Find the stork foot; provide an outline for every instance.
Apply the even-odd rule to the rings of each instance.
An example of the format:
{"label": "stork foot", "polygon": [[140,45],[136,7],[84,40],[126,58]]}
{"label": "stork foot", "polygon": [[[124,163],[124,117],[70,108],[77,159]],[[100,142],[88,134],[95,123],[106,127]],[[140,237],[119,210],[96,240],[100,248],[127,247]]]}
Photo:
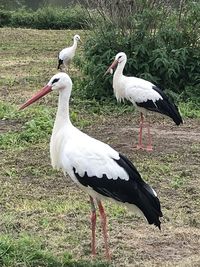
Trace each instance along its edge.
{"label": "stork foot", "polygon": [[147,145],[146,150],[146,151],[150,151],[148,152],[153,151],[153,149],[152,145]]}
{"label": "stork foot", "polygon": [[144,150],[145,148],[142,144],[140,145],[139,143],[136,147],[137,150],[141,149]]}

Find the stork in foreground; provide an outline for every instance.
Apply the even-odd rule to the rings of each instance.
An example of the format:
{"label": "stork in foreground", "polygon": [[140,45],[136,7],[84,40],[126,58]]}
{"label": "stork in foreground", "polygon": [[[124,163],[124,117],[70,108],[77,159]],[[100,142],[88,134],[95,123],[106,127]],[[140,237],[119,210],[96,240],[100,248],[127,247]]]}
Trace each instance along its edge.
{"label": "stork in foreground", "polygon": [[59,91],[59,96],[58,107],[50,144],[50,154],[52,167],[56,169],[61,169],[64,173],[69,175],[75,183],[79,185],[90,196],[91,208],[92,242],[92,253],[95,257],[96,252],[95,239],[96,217],[96,211],[95,206],[98,206],[101,218],[104,239],[107,259],[110,259],[110,255],[108,243],[106,216],[101,200],[104,199],[114,200],[119,203],[123,203],[132,210],[136,209],[145,216],[149,224],[153,224],[159,228],[161,223],[159,219],[162,215],[159,200],[154,190],[146,183],[142,179],[140,175],[132,163],[124,156],[116,151],[108,145],[87,135],[72,125],[69,115],[69,101],[72,88],[72,81],[66,73],[62,72],[53,76],[50,80],[47,85],[26,102],[19,109],[23,109],[48,93],[52,91]]}
{"label": "stork in foreground", "polygon": [[58,69],[62,70],[61,66],[64,65],[66,67],[68,67],[75,54],[78,42],[78,41],[82,41],[80,40],[80,36],[76,34],[73,38],[73,42],[74,41],[72,46],[65,48],[62,50],[60,52],[58,56]]}
{"label": "stork in foreground", "polygon": [[[150,82],[140,78],[132,77],[128,77],[123,74],[123,70],[127,61],[127,55],[123,52],[119,52],[115,57],[115,59],[111,65],[107,70],[105,74],[109,72],[112,73],[116,66],[117,67],[114,73],[113,80],[113,85],[114,93],[118,102],[119,101],[126,99],[133,103],[135,107],[139,109],[141,117],[140,120],[139,139],[137,147],[139,149],[144,149],[144,145],[142,143],[142,131],[145,125],[144,122],[144,115],[147,110],[156,112],[160,113],[169,117],[179,126],[183,122],[181,116],[176,105],[171,102],[162,90]],[[152,142],[150,132],[150,126],[148,122],[146,125],[148,132],[148,144],[145,150],[152,151]]]}

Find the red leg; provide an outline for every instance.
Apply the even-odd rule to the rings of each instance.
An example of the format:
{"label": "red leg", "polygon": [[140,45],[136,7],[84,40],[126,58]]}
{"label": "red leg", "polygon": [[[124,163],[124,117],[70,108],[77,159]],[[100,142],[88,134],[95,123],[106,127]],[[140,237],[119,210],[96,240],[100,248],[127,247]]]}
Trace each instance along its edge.
{"label": "red leg", "polygon": [[94,202],[92,197],[90,195],[91,209],[91,217],[92,233],[92,243],[91,241],[92,254],[95,258],[96,255],[96,248],[95,241],[96,237],[95,237],[96,221],[96,210]]}
{"label": "red leg", "polygon": [[106,215],[103,207],[101,201],[98,201],[98,205],[101,218],[102,227],[103,231],[104,242],[105,244],[106,253],[106,257],[109,261],[111,258],[109,250],[108,240],[107,229]]}
{"label": "red leg", "polygon": [[142,132],[143,128],[144,118],[142,111],[140,114],[140,117],[141,115],[140,122],[139,137],[138,142],[137,149],[143,149],[142,138]]}
{"label": "red leg", "polygon": [[153,149],[152,144],[152,140],[150,132],[150,126],[148,122],[147,126],[148,134],[148,144],[146,150],[148,151],[152,151]]}

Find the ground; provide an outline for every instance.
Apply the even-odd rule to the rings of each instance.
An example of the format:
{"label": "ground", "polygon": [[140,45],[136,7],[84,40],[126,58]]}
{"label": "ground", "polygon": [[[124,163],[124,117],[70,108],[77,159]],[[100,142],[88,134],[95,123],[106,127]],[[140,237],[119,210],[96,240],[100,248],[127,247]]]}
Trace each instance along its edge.
{"label": "ground", "polygon": [[[3,115],[0,125],[2,136],[9,134],[13,139],[2,138],[1,148],[0,199],[0,239],[7,235],[12,240],[16,240],[28,235],[33,241],[38,239],[44,249],[59,257],[65,252],[69,252],[76,261],[87,260],[92,261],[90,254],[90,208],[88,196],[73,184],[69,177],[64,177],[62,173],[51,169],[49,155],[49,141],[50,133],[37,137],[31,137],[27,143],[23,143],[21,139],[15,139],[14,133],[19,138],[27,123],[39,114],[36,106],[18,114],[17,106],[22,103],[46,82],[55,73],[56,57],[56,51],[52,44],[56,44],[58,33],[62,38],[58,40],[57,45],[61,48],[64,44],[65,31],[48,31],[0,29],[1,39],[3,47],[0,51],[1,64],[0,71],[2,79],[0,84]],[[148,225],[146,221],[128,211],[124,207],[110,202],[105,203],[108,217],[109,241],[112,254],[112,260],[109,266],[160,266],[195,267],[200,266],[200,257],[199,253],[200,241],[200,152],[200,120],[184,118],[184,124],[178,127],[169,119],[151,114],[148,118],[151,122],[154,148],[153,152],[148,152],[134,149],[137,141],[139,115],[133,111],[96,114],[84,109],[78,112],[73,99],[71,113],[75,124],[89,135],[109,144],[114,148],[128,157],[134,164],[143,177],[156,191],[161,202],[163,214],[161,232],[153,226]],[[98,215],[97,236],[97,256],[99,260],[104,258],[104,250],[100,224]],[[51,107],[51,118],[54,118],[57,98],[54,94],[42,102],[41,106],[47,113],[46,105]],[[6,111],[4,104],[12,105],[14,113]],[[20,265],[16,264],[11,266],[29,266],[24,263]],[[29,44],[35,44],[33,52]],[[47,37],[53,42],[49,46]],[[53,266],[45,264],[40,266]],[[14,42],[8,43],[13,38]],[[0,252],[0,264],[2,255]]]}

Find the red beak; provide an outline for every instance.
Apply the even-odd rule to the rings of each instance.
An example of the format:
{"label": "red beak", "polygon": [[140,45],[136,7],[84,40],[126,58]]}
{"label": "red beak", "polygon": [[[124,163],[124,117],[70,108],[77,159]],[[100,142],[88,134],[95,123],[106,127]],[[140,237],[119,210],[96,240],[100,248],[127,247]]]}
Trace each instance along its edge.
{"label": "red beak", "polygon": [[105,75],[110,72],[111,74],[111,70],[115,69],[118,63],[117,59],[116,61],[115,59],[112,64],[110,66],[106,71],[104,74]]}
{"label": "red beak", "polygon": [[49,85],[47,85],[45,86],[31,98],[24,103],[19,109],[20,110],[25,108],[35,102],[42,97],[52,91],[52,87]]}

